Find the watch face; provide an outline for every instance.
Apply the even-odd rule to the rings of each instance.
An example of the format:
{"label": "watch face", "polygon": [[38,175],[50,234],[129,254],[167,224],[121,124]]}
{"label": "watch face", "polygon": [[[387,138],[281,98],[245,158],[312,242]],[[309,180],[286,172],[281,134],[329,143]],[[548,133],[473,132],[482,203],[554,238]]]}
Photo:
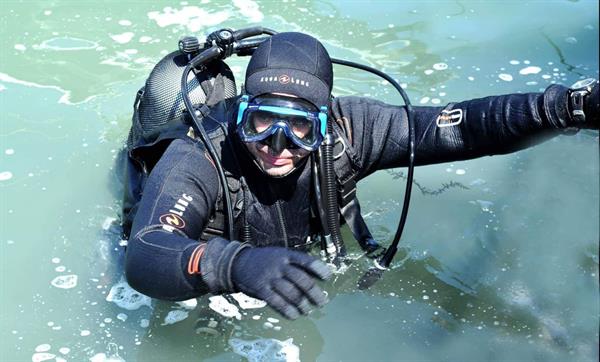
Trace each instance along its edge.
{"label": "watch face", "polygon": [[578,89],[587,87],[591,87],[596,81],[596,79],[592,78],[588,78],[586,79],[580,80],[575,83],[571,86],[571,89]]}

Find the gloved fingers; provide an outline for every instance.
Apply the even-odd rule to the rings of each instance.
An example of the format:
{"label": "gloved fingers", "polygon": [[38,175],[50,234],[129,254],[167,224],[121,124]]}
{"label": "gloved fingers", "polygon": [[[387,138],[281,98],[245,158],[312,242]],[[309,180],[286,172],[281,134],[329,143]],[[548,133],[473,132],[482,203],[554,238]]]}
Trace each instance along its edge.
{"label": "gloved fingers", "polygon": [[325,294],[316,284],[313,278],[308,275],[304,270],[296,266],[292,265],[290,267],[285,269],[284,274],[285,278],[294,284],[308,299],[311,303],[319,307],[321,307],[328,302],[327,296]]}
{"label": "gloved fingers", "polygon": [[276,279],[272,284],[272,288],[284,299],[294,306],[304,315],[305,315],[309,312],[311,308],[306,297],[303,292],[299,289],[291,282],[285,279]]}
{"label": "gloved fingers", "polygon": [[265,300],[268,304],[270,306],[283,316],[291,320],[298,318],[300,314],[299,315],[298,309],[289,303],[275,291],[271,291],[268,296]]}
{"label": "gloved fingers", "polygon": [[332,274],[331,270],[326,264],[319,260],[307,254],[299,252],[294,252],[290,257],[290,263],[297,266],[301,267],[312,275],[322,280],[326,280],[330,278]]}

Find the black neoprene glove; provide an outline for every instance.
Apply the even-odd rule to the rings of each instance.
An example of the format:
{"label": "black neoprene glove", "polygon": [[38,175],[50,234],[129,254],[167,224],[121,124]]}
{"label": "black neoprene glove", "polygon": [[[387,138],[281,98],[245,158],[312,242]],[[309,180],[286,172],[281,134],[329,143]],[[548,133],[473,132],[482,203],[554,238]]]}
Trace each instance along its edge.
{"label": "black neoprene glove", "polygon": [[600,129],[600,96],[599,92],[600,86],[598,81],[596,81],[592,88],[591,93],[585,98],[584,105],[584,112],[586,116],[586,122],[594,129]]}
{"label": "black neoprene glove", "polygon": [[287,318],[294,319],[301,314],[307,314],[313,306],[322,307],[327,301],[326,295],[316,284],[316,280],[326,280],[332,275],[331,271],[327,265],[308,254],[280,247],[254,247],[234,241],[227,241],[223,239],[217,238],[210,241],[201,261],[202,277],[213,294],[237,292],[241,291],[249,296],[263,300],[274,309]]}
{"label": "black neoprene glove", "polygon": [[315,283],[316,279],[325,280],[331,276],[331,271],[324,263],[307,254],[280,247],[261,247],[259,248],[248,248],[240,252],[233,262],[231,278],[235,287],[246,294],[265,301],[273,308],[289,319],[295,319],[301,314],[306,314],[312,309],[311,304],[318,307],[323,306],[327,301],[326,295]]}

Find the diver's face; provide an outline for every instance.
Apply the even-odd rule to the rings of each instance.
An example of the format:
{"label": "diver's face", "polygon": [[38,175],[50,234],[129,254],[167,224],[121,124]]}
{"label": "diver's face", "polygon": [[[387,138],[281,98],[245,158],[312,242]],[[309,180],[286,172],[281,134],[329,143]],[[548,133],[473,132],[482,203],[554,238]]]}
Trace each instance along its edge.
{"label": "diver's face", "polygon": [[277,153],[268,145],[258,142],[253,142],[251,143],[246,143],[246,146],[255,159],[261,169],[270,176],[277,177],[285,176],[294,170],[295,168],[310,152],[303,149],[288,149],[286,148]]}

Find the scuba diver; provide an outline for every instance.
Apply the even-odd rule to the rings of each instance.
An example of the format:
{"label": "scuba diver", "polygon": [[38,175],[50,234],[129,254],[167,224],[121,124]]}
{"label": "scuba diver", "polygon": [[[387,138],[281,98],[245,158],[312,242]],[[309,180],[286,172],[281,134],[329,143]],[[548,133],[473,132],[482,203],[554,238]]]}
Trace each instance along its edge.
{"label": "scuba diver", "polygon": [[[329,278],[332,269],[320,259],[307,253],[312,245],[319,245],[330,260],[343,258],[345,249],[338,232],[340,223],[346,223],[365,252],[381,250],[364,223],[356,195],[356,182],[379,170],[411,166],[433,164],[515,152],[562,134],[571,134],[580,129],[599,129],[599,81],[589,80],[571,88],[553,84],[542,93],[511,94],[459,102],[440,107],[395,106],[360,96],[332,98],[333,74],[332,59],[320,41],[301,32],[272,33],[252,49],[241,94],[236,96],[231,73],[224,62],[200,63],[204,53],[192,39],[180,42],[180,51],[173,54],[163,66],[157,66],[135,101],[134,121],[128,144],[127,174],[123,223],[129,238],[126,250],[125,271],[128,283],[139,292],[161,300],[185,300],[203,295],[241,292],[263,301],[287,318],[294,319],[327,302],[327,296],[316,283]],[[231,56],[231,32],[221,31],[210,40]],[[176,105],[157,106],[172,88]],[[182,88],[168,83],[169,71],[182,78]],[[394,250],[390,254],[380,265],[389,266]],[[192,103],[186,87],[197,93]],[[407,217],[403,209],[401,226]],[[170,117],[168,124],[159,117]]]}

